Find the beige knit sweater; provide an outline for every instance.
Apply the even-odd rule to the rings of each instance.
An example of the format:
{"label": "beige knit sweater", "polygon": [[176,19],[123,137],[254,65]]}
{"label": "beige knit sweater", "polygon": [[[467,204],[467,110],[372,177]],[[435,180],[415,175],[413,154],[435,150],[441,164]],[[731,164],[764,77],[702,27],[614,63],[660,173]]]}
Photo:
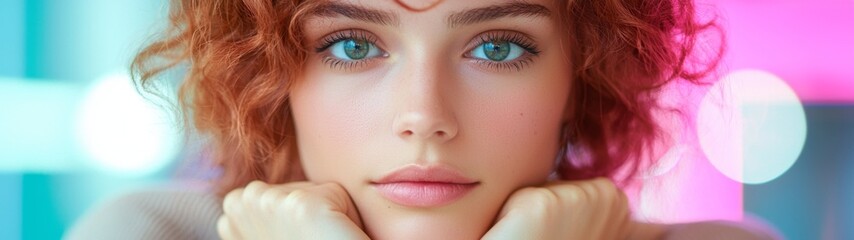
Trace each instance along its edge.
{"label": "beige knit sweater", "polygon": [[[67,232],[64,239],[79,240],[121,239],[125,240],[146,239],[169,240],[219,239],[216,228],[216,221],[222,213],[221,199],[206,190],[175,190],[160,189],[139,191],[124,195],[97,207],[78,220],[74,227]],[[781,238],[772,227],[748,223],[738,223],[718,221],[670,225],[666,239],[777,239]]]}
{"label": "beige knit sweater", "polygon": [[114,199],[93,209],[79,219],[76,223],[65,235],[64,239],[77,240],[121,239],[125,240],[144,239],[170,240],[219,239],[216,228],[216,221],[222,213],[221,200],[216,196],[209,192],[201,190],[156,189],[133,192]]}

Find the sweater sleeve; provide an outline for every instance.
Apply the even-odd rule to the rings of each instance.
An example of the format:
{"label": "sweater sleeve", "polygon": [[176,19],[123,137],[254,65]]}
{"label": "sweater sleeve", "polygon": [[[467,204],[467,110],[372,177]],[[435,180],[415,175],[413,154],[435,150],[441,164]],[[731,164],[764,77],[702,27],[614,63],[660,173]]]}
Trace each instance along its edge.
{"label": "sweater sleeve", "polygon": [[774,228],[769,225],[754,221],[740,222],[718,221],[701,222],[676,224],[668,226],[668,230],[663,239],[670,240],[693,239],[699,240],[708,239],[721,239],[744,240],[765,240],[784,239]]}
{"label": "sweater sleeve", "polygon": [[216,229],[216,221],[222,213],[220,200],[211,193],[173,190],[148,190],[126,194],[97,207],[80,218],[63,238],[68,240],[89,239],[97,240],[104,239],[161,239],[165,240],[176,239],[219,239]]}

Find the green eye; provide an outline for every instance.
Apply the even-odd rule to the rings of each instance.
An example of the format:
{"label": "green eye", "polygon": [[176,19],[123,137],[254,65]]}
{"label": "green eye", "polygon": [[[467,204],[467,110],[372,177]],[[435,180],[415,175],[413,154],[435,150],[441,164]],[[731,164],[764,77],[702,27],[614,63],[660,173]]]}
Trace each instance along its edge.
{"label": "green eye", "polygon": [[502,61],[507,58],[510,52],[510,44],[505,41],[495,41],[482,44],[483,51],[487,57],[491,60],[496,61]]}
{"label": "green eye", "polygon": [[336,43],[331,46],[331,55],[338,59],[349,60],[359,60],[371,57],[375,57],[380,55],[380,51],[373,44],[366,40],[360,40],[349,38],[348,39],[344,39]]}
{"label": "green eye", "polygon": [[492,40],[494,41],[485,42],[478,47],[472,50],[470,54],[472,57],[482,59],[494,61],[499,62],[506,61],[510,61],[515,59],[519,57],[526,51],[517,44],[502,40]]}

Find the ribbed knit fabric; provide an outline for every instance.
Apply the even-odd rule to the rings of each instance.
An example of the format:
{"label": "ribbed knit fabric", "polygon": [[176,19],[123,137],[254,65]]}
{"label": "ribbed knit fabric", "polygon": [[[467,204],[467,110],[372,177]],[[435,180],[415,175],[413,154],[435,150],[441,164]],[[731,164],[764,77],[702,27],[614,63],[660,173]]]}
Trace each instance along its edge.
{"label": "ribbed knit fabric", "polygon": [[[92,210],[78,220],[73,228],[66,233],[65,239],[74,240],[99,240],[118,239],[127,240],[146,239],[171,240],[219,239],[216,228],[216,221],[222,215],[221,200],[210,192],[201,190],[173,189],[174,190],[160,189],[133,192],[111,200]],[[771,226],[759,221],[750,221],[739,223],[720,221],[669,225],[665,239],[782,239],[781,235]]]}
{"label": "ribbed knit fabric", "polygon": [[72,228],[66,232],[65,239],[74,240],[86,240],[119,239],[127,240],[140,239],[177,240],[208,239],[219,239],[216,228],[216,221],[222,213],[221,200],[210,192],[181,190],[158,189],[133,192],[119,197],[107,202],[90,211],[78,220]]}

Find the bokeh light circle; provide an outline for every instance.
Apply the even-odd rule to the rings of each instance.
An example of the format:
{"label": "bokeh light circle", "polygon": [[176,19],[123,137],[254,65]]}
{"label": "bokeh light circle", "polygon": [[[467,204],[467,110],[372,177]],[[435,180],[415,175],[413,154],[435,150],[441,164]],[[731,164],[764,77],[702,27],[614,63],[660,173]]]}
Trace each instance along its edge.
{"label": "bokeh light circle", "polygon": [[759,70],[741,70],[730,73],[714,85],[702,100],[698,114],[697,129],[701,148],[714,167],[729,178],[746,184],[760,184],[773,180],[787,171],[795,162],[801,153],[806,137],[806,119],[802,104],[793,90],[780,78],[770,73]]}
{"label": "bokeh light circle", "polygon": [[164,111],[139,95],[128,76],[123,74],[117,74],[104,77],[96,81],[92,88],[85,97],[79,110],[76,127],[78,140],[87,155],[87,160],[93,167],[108,172],[128,176],[142,176],[150,174],[162,169],[170,163],[176,156],[180,147],[180,135]]}
{"label": "bokeh light circle", "polygon": [[658,161],[656,161],[642,172],[642,178],[648,178],[662,176],[673,170],[678,163],[689,153],[689,147],[683,144],[677,144],[668,149],[661,157]]}

